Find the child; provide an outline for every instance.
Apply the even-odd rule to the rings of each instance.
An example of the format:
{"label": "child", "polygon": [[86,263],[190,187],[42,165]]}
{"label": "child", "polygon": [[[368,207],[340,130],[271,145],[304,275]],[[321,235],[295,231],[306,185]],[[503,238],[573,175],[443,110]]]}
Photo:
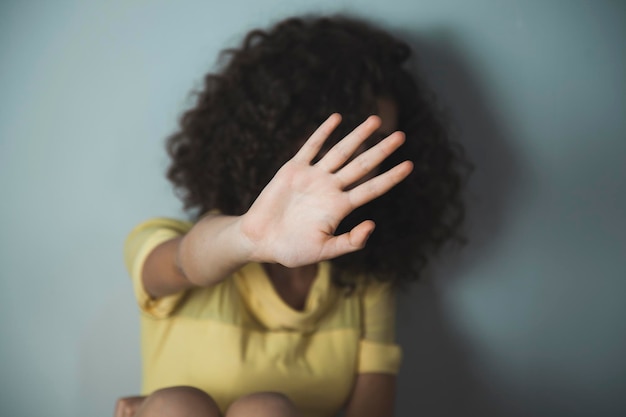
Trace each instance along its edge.
{"label": "child", "polygon": [[140,224],[128,236],[124,254],[141,310],[144,396],[123,398],[118,403],[115,416],[334,416],[343,408],[347,417],[388,416],[393,412],[395,380],[402,356],[394,340],[394,293],[399,284],[416,278],[428,259],[447,241],[458,238],[464,210],[459,192],[467,163],[459,147],[450,140],[426,92],[403,66],[411,54],[408,45],[361,21],[337,16],[333,18],[291,18],[269,29],[249,32],[240,49],[226,51],[227,63],[219,73],[207,75],[195,106],[182,116],[180,130],[168,139],[167,148],[172,161],[168,174],[194,221],[190,222],[159,218]]}

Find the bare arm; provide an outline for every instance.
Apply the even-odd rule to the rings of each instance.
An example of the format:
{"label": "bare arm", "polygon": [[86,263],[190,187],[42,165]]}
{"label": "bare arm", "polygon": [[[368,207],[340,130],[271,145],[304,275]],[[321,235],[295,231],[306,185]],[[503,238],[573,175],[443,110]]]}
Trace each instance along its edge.
{"label": "bare arm", "polygon": [[195,286],[209,286],[219,282],[248,262],[278,263],[288,267],[296,267],[312,264],[361,249],[376,225],[372,220],[365,220],[350,231],[336,237],[334,233],[340,222],[354,209],[384,194],[401,181],[411,172],[413,165],[408,161],[402,162],[391,169],[364,182],[358,183],[404,142],[404,133],[395,132],[371,148],[350,160],[367,138],[379,128],[381,121],[377,116],[370,117],[332,148],[316,164],[312,163],[328,137],[341,121],[339,114],[332,114],[309,138],[295,156],[281,168],[245,214],[241,216],[210,215],[203,218],[184,236],[164,243],[156,248],[147,258],[142,274],[144,285],[149,294],[156,297],[173,293]]}
{"label": "bare arm", "polygon": [[392,417],[394,412],[394,408],[396,384],[396,376],[389,374],[366,373],[357,375],[355,386],[347,405],[345,412],[345,417]]}
{"label": "bare arm", "polygon": [[159,297],[174,293],[197,286],[206,286],[218,282],[238,269],[248,261],[248,257],[244,249],[246,245],[238,241],[238,217],[226,216],[214,214],[202,217],[186,235],[165,242],[155,248],[146,259],[142,273],[142,278],[145,289],[153,297]]}

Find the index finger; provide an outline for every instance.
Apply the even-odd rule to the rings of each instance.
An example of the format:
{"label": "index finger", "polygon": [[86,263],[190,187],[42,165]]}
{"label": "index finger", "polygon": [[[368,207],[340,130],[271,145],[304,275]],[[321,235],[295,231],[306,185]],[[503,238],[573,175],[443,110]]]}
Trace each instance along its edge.
{"label": "index finger", "polygon": [[293,159],[304,161],[309,163],[317,156],[326,140],[335,129],[341,123],[341,115],[337,113],[334,113],[326,119],[313,133],[295,155]]}

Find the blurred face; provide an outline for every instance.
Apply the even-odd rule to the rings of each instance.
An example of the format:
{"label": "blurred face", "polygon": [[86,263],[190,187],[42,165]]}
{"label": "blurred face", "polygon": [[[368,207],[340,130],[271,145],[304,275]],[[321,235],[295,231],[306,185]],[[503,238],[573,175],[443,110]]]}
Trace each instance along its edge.
{"label": "blurred face", "polygon": [[378,116],[381,117],[382,122],[381,126],[378,131],[385,137],[389,135],[398,129],[398,115],[397,106],[395,102],[390,98],[380,98],[377,100],[378,110]]}
{"label": "blurred face", "polygon": [[374,134],[372,134],[368,140],[359,148],[354,156],[356,156],[373,146],[394,132],[398,129],[398,116],[396,103],[390,98],[383,97],[376,100],[378,109],[377,115],[381,118],[381,125]]}
{"label": "blurred face", "polygon": [[[377,114],[381,119],[381,125],[373,135],[359,148],[351,159],[353,159],[363,152],[376,144],[394,132],[398,129],[398,119],[397,104],[390,98],[382,97],[377,99],[378,112]],[[381,170],[377,167],[360,180],[349,187],[352,188],[363,183],[379,174]]]}
{"label": "blurred face", "polygon": [[[377,99],[378,112],[377,114],[381,119],[381,125],[377,131],[357,150],[355,157],[394,132],[398,130],[398,114],[396,102],[390,98],[382,97]],[[350,230],[365,219],[377,220],[371,211],[372,201],[358,208],[348,215],[342,222],[335,233],[339,234]],[[381,173],[380,167],[376,167],[369,173],[359,181],[351,185],[348,189],[354,188]]]}

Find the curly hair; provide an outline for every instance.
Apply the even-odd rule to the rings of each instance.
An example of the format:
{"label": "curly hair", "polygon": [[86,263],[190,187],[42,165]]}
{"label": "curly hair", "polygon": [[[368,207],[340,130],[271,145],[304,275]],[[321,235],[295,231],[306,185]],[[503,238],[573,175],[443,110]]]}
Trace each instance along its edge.
{"label": "curly hair", "polygon": [[291,18],[278,23],[268,30],[257,29],[249,32],[238,49],[225,50],[222,54],[222,69],[205,76],[203,89],[196,93],[195,106],[184,113],[180,120],[180,129],[167,139],[167,150],[172,160],[167,174],[193,220],[212,209],[231,215],[243,215],[275,173],[293,154],[310,133],[333,112],[341,113],[344,121],[327,142],[329,147],[370,115],[377,113],[377,98],[392,99],[398,110],[398,129],[406,133],[406,143],[379,167],[384,171],[406,159],[413,161],[414,169],[410,176],[383,196],[354,211],[340,225],[336,233],[345,232],[366,218],[375,220],[377,227],[364,249],[332,260],[333,282],[340,286],[354,286],[356,276],[399,283],[417,279],[430,259],[449,241],[464,242],[461,230],[465,212],[461,191],[471,167],[460,145],[452,140],[431,92],[404,67],[412,52],[407,44],[365,22],[342,16],[315,18]]}

